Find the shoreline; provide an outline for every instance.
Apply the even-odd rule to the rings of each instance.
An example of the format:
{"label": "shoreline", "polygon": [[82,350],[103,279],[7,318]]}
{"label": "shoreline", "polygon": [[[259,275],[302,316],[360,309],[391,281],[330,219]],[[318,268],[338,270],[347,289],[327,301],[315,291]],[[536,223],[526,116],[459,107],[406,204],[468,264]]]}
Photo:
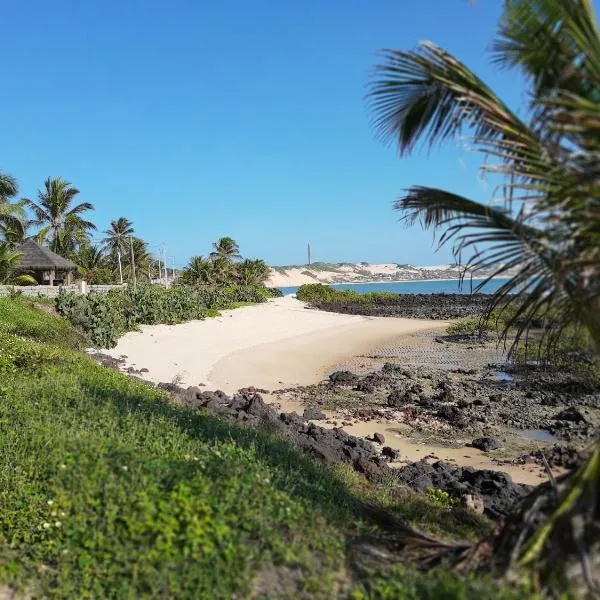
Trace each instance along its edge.
{"label": "shoreline", "polygon": [[[287,398],[276,390],[319,384],[328,374],[348,361],[368,363],[371,353],[395,340],[412,339],[418,334],[444,328],[448,321],[349,315],[306,309],[304,303],[286,296],[267,303],[223,312],[220,317],[174,325],[144,326],[141,331],[127,333],[113,350],[104,351],[108,355],[123,361],[121,368],[154,383],[175,383],[183,387],[198,386],[207,391],[219,389],[231,395],[243,388],[252,387],[265,390],[265,400],[278,406],[281,411],[302,413],[306,404]],[[366,423],[355,422],[343,427],[349,434],[364,437],[383,431],[388,445],[401,451],[400,463],[434,457],[457,465],[508,472],[518,483],[536,484],[540,482],[540,469],[515,465],[498,465],[485,453],[472,448],[451,448],[435,442],[417,440],[393,421],[377,419]],[[331,424],[317,421],[319,426],[334,427],[334,422],[344,420],[340,411],[326,411]]]}

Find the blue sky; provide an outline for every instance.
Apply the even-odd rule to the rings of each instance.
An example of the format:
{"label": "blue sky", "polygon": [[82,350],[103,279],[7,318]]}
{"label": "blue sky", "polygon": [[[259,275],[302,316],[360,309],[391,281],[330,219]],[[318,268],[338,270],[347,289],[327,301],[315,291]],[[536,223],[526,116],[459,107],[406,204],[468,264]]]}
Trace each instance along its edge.
{"label": "blue sky", "polygon": [[273,264],[304,263],[307,241],[311,242],[314,260],[428,263],[449,261],[449,251],[433,252],[431,233],[402,227],[390,206],[403,189],[413,184],[434,185],[486,200],[491,193],[478,178],[478,158],[457,145],[400,159],[394,148],[382,146],[372,135],[364,99],[365,87],[380,47],[412,48],[419,40],[431,39],[462,58],[514,105],[523,101],[519,74],[494,70],[486,53],[497,23],[501,1],[431,0],[413,3],[400,0],[332,0],[285,2],[270,0],[162,0],[4,0],[0,51],[3,61],[3,91],[0,101],[0,168],[18,177],[22,195],[33,197],[47,176],[63,176],[81,189],[81,199],[95,204],[94,221],[104,230],[110,219],[123,215],[133,220],[138,234],[150,241],[154,249],[163,242],[179,266],[191,255],[208,253],[212,241],[225,234],[238,239],[244,256],[263,257]]}

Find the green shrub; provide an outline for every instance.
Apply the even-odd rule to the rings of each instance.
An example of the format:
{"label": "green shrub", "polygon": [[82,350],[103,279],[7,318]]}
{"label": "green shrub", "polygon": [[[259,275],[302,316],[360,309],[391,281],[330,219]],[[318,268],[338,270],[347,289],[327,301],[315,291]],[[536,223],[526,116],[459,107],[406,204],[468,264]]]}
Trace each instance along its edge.
{"label": "green shrub", "polygon": [[404,566],[399,566],[384,574],[376,575],[365,582],[358,585],[350,596],[354,600],[468,600],[472,599],[483,600],[541,600],[541,596],[530,588],[515,586],[501,585],[489,577],[463,576],[443,568],[437,568],[423,573],[417,569]]}
{"label": "green shrub", "polygon": [[427,497],[431,501],[440,506],[444,508],[450,509],[456,505],[456,499],[452,497],[449,493],[443,490],[436,488],[432,487],[428,487],[425,491]]}
{"label": "green shrub", "polygon": [[296,293],[297,299],[307,302],[330,302],[344,300],[362,301],[364,296],[353,290],[338,290],[328,285],[318,283],[316,284],[306,284],[299,287]]}
{"label": "green shrub", "polygon": [[115,347],[119,337],[127,331],[134,330],[140,325],[173,324],[214,316],[220,310],[241,304],[264,302],[271,295],[265,286],[233,286],[225,288],[211,288],[196,286],[179,285],[168,288],[152,285],[141,285],[136,288],[129,287],[112,290],[105,294],[91,293],[85,297],[75,293],[61,292],[56,300],[56,307],[59,313],[87,334],[94,346],[102,348]]}
{"label": "green shrub", "polygon": [[486,330],[491,329],[490,325],[479,317],[474,316],[461,319],[451,324],[446,328],[446,332],[451,335],[459,334],[460,335],[476,335]]}

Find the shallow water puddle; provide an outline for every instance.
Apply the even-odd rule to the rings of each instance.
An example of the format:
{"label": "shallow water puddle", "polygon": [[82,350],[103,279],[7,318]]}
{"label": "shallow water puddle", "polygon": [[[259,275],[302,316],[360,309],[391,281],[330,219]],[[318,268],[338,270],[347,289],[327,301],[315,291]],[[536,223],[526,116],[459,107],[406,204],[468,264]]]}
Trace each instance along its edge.
{"label": "shallow water puddle", "polygon": [[552,443],[557,443],[559,440],[550,432],[546,430],[540,429],[510,429],[511,432],[531,440],[539,442]]}

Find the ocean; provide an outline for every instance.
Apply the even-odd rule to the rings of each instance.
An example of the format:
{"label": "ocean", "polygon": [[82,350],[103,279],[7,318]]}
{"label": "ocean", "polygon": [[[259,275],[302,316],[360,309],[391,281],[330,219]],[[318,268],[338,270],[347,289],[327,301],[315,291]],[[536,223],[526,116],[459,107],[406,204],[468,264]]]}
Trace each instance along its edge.
{"label": "ocean", "polygon": [[[402,294],[457,293],[470,293],[485,279],[472,279],[472,289],[470,279],[465,279],[461,285],[459,280],[455,279],[449,280],[431,280],[396,282],[359,283],[353,284],[333,284],[332,287],[339,289],[347,289],[354,290],[360,293],[377,292],[390,292]],[[480,291],[484,293],[492,293],[502,286],[508,280],[505,278],[497,278],[486,283]],[[292,295],[296,293],[298,286],[292,287],[284,287],[278,288],[286,295]]]}

